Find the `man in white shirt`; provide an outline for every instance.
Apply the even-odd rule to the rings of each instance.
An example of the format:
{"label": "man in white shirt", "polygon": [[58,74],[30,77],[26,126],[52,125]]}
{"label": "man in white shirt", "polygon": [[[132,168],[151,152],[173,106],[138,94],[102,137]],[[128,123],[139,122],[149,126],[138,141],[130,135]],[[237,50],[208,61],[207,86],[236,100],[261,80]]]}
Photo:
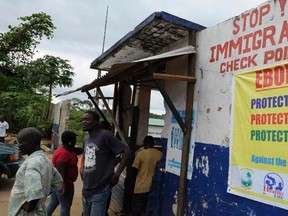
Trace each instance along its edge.
{"label": "man in white shirt", "polygon": [[28,156],[18,170],[16,176],[14,184],[10,194],[10,198],[8,208],[8,216],[46,216],[45,200],[49,194],[60,190],[63,185],[63,180],[59,172],[55,169],[50,161],[40,147],[42,135],[38,129],[29,127],[31,128],[23,128],[18,134],[17,139],[19,144],[19,148],[23,155],[28,155]]}
{"label": "man in white shirt", "polygon": [[5,141],[6,131],[7,130],[9,129],[9,124],[5,121],[3,116],[0,116],[0,142],[4,142]]}

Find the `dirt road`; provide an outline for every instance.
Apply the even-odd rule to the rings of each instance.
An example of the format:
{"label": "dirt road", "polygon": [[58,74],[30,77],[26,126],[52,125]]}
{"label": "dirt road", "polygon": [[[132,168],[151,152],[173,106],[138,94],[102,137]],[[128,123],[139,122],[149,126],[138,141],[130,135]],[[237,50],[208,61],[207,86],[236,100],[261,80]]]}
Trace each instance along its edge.
{"label": "dirt road", "polygon": [[[14,179],[8,179],[0,178],[0,216],[7,216],[8,214],[7,210],[9,201],[10,192],[12,188],[14,183]],[[80,177],[78,175],[78,179],[75,183],[75,190],[73,202],[71,210],[71,216],[81,216],[82,212],[82,181]],[[109,210],[109,216],[117,216],[115,215],[117,214],[113,213],[112,209],[115,211],[115,208],[112,208],[110,209]],[[58,207],[53,214],[53,216],[59,216],[59,207]],[[112,202],[110,207],[114,207],[115,206]],[[51,155],[46,155],[50,158],[51,158]],[[49,202],[49,198],[48,196],[47,202]]]}
{"label": "dirt road", "polygon": [[[0,177],[0,216],[6,216],[8,215],[8,211],[7,211],[10,193],[11,190],[14,183],[14,179],[1,179]],[[71,216],[81,216],[82,210],[82,197],[81,193],[82,187],[82,182],[80,178],[78,178],[75,184],[75,192],[72,206],[71,211]],[[53,214],[55,216],[59,216],[59,207],[58,207]],[[109,211],[109,216],[116,216],[116,215],[110,208]],[[49,201],[49,197],[48,196],[47,202]],[[113,203],[110,204],[113,205]]]}
{"label": "dirt road", "polygon": [[[14,183],[14,179],[0,179],[0,214],[1,216],[5,216],[8,215],[7,209],[9,200],[10,192]],[[82,212],[81,187],[82,183],[80,179],[77,179],[77,181],[75,185],[75,191],[73,203],[71,211],[71,215],[80,216]],[[53,215],[58,216],[59,214],[59,206],[54,213]],[[49,201],[49,198],[46,200]]]}

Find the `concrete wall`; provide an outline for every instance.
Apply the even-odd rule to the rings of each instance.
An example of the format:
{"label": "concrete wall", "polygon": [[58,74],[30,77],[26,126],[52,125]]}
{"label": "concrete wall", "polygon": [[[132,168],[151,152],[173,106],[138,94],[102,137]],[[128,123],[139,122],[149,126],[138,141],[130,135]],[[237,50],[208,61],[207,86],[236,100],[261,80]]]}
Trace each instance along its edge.
{"label": "concrete wall", "polygon": [[[273,1],[265,3],[256,8],[237,16],[197,34],[196,82],[194,96],[194,125],[192,135],[190,158],[192,164],[193,174],[188,179],[186,211],[186,215],[286,215],[287,211],[276,207],[233,195],[227,193],[228,172],[229,164],[229,142],[231,106],[231,86],[233,75],[237,73],[282,63],[288,59],[288,25],[287,21],[288,15],[288,6],[285,1]],[[159,184],[154,185],[152,194],[156,194],[159,198],[154,202],[154,207],[160,215],[172,215],[176,213],[179,178],[179,174],[175,168],[173,172],[167,161],[172,153],[178,161],[182,151],[176,151],[170,148],[172,117],[170,110],[166,108],[165,124],[162,136],[162,144],[164,148],[164,157],[159,165],[156,175]],[[166,82],[165,87],[173,101],[178,111],[185,110],[185,104],[186,84],[182,82]],[[185,74],[186,66],[184,57],[167,65],[167,72]],[[182,44],[188,43],[184,40]]]}
{"label": "concrete wall", "polygon": [[153,136],[155,138],[159,138],[161,137],[162,129],[164,127],[160,126],[149,125],[148,130],[148,135]]}
{"label": "concrete wall", "polygon": [[139,91],[139,99],[138,104],[140,111],[140,113],[138,125],[138,129],[137,136],[136,145],[142,145],[143,143],[144,138],[148,133],[148,129],[149,113],[150,103],[151,90],[144,88],[140,88]]}
{"label": "concrete wall", "polygon": [[53,152],[58,146],[62,144],[61,141],[61,135],[67,128],[67,123],[69,119],[69,113],[71,100],[66,100],[62,102],[60,102],[58,103],[53,105],[52,114],[53,121],[52,126],[52,142],[51,151]]}
{"label": "concrete wall", "polygon": [[67,126],[69,118],[69,113],[71,102],[71,100],[66,100],[62,102],[60,115],[59,132],[59,144],[62,145],[62,142],[60,138],[62,134],[67,128]]}

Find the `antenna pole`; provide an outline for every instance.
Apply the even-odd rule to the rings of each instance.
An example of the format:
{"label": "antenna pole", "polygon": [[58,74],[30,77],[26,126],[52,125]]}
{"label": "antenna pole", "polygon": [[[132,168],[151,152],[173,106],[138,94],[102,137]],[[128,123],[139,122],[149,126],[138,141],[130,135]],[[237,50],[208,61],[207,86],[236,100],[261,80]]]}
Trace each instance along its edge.
{"label": "antenna pole", "polygon": [[[109,7],[107,4],[106,14],[105,23],[104,30],[103,39],[102,50],[101,54],[103,54],[105,45],[106,35],[107,23],[108,17],[108,13]],[[96,95],[95,99],[98,106],[99,104],[99,94],[96,86]],[[98,69],[97,79],[101,77],[101,71],[102,70]]]}

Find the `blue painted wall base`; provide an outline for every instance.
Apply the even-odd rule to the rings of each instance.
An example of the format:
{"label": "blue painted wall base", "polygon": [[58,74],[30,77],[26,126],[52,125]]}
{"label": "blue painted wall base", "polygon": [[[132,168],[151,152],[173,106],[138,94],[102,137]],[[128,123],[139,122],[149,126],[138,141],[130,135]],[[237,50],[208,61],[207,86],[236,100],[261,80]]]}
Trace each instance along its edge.
{"label": "blue painted wall base", "polygon": [[[227,193],[228,174],[229,164],[229,148],[222,147],[218,145],[200,143],[196,143],[194,148],[193,171],[192,179],[187,181],[187,197],[185,211],[187,215],[200,216],[242,216],[247,215],[272,216],[280,216],[288,215],[288,211],[280,208],[265,204],[241,197]],[[165,166],[167,146],[167,139],[161,139],[164,157],[158,165],[150,195],[151,199],[149,201],[147,215],[161,215],[165,216],[174,215],[177,205],[177,194],[179,183],[179,176],[161,171],[159,170]],[[202,167],[197,164],[203,157],[208,158],[209,164],[207,164],[209,170],[204,172]]]}

